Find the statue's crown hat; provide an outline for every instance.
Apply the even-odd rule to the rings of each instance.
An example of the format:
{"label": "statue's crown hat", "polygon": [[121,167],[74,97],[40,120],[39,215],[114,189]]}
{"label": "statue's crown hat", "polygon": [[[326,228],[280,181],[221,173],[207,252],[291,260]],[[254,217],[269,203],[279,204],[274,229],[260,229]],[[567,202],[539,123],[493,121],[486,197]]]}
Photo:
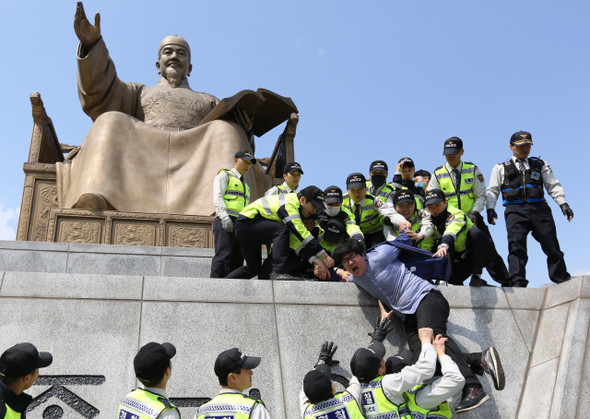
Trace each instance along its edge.
{"label": "statue's crown hat", "polygon": [[188,42],[182,37],[175,35],[169,35],[171,36],[166,36],[161,42],[158,50],[158,54],[160,54],[161,50],[167,45],[177,45],[181,46],[187,50],[190,59],[191,53],[191,51]]}

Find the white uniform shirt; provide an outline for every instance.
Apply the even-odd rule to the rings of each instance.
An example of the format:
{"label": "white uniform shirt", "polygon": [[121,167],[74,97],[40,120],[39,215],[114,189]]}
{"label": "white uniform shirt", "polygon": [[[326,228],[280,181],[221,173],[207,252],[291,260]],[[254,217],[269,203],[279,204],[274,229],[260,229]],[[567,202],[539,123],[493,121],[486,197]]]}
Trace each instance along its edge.
{"label": "white uniform shirt", "polygon": [[434,410],[442,403],[446,401],[462,390],[465,383],[465,379],[462,375],[456,363],[448,355],[444,355],[438,358],[441,365],[441,371],[443,376],[436,379],[430,384],[420,389],[416,394],[416,401],[417,405],[425,409]]}
{"label": "white uniform shirt", "polygon": [[[560,182],[555,177],[550,167],[545,160],[541,172],[542,181],[548,193],[555,201],[559,205],[566,203],[565,193]],[[501,193],[501,186],[505,176],[504,163],[499,163],[494,166],[490,178],[490,182],[487,191],[487,209],[494,209],[497,201]],[[517,169],[519,169],[519,165],[516,156],[511,157]],[[530,169],[527,158],[523,162],[526,170]]]}
{"label": "white uniform shirt", "polygon": [[[213,200],[215,208],[216,216],[222,219],[229,215],[226,211],[226,205],[224,199],[224,195],[226,191],[229,181],[229,174],[226,172],[221,172],[216,175],[213,182]],[[234,173],[238,178],[244,177],[234,168],[229,170]]]}
{"label": "white uniform shirt", "polygon": [[394,404],[400,405],[406,401],[403,393],[431,378],[435,372],[437,356],[436,350],[432,344],[423,342],[419,358],[416,363],[405,367],[399,373],[387,374],[383,377],[382,384],[382,388],[387,398]]}
{"label": "white uniform shirt", "polygon": [[[478,166],[475,166],[474,171],[474,181],[472,185],[472,189],[474,194],[474,204],[471,212],[480,212],[485,208],[486,198],[486,190],[485,181],[482,173]],[[461,172],[463,164],[462,160],[461,163],[456,167],[451,166],[448,162],[443,166],[449,173],[453,182],[453,186],[455,183],[455,178],[456,174],[452,170],[457,170]],[[435,189],[441,189],[439,182],[434,172],[433,172],[426,190],[427,191]]]}

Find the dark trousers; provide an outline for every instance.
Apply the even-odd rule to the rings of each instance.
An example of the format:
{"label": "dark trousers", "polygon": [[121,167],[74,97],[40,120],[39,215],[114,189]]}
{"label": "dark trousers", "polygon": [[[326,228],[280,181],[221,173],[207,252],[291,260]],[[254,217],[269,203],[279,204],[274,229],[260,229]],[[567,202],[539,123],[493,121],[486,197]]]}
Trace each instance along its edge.
{"label": "dark trousers", "polygon": [[[215,255],[212,260],[210,278],[225,278],[229,273],[243,265],[243,256],[239,245],[234,233],[229,233],[224,230],[220,218],[216,217],[213,222],[213,227],[212,225],[214,239]],[[235,217],[230,217],[234,223],[235,228]]]}
{"label": "dark trousers", "polygon": [[263,217],[256,217],[252,219],[243,216],[239,216],[236,222],[235,234],[240,246],[243,255],[246,261],[246,265],[231,272],[225,278],[240,278],[249,279],[259,274],[262,268],[261,251],[263,243],[272,243],[272,271],[280,273],[289,273],[291,256],[289,250],[289,230],[285,226],[278,222],[269,220]]}
{"label": "dark trousers", "polygon": [[[476,386],[481,387],[481,384],[474,373],[469,366],[464,355],[461,351],[458,346],[447,333],[447,322],[450,310],[449,304],[443,295],[438,291],[433,290],[423,298],[414,314],[406,315],[403,323],[406,337],[410,349],[413,353],[414,357],[414,363],[418,360],[421,350],[422,345],[419,338],[418,333],[419,328],[427,327],[432,328],[435,336],[440,334],[448,338],[446,345],[446,354],[450,356],[459,368],[466,381],[465,388]],[[437,366],[437,370],[436,374],[440,375],[440,366]]]}
{"label": "dark trousers", "polygon": [[460,253],[454,252],[450,252],[451,263],[451,276],[448,282],[454,285],[462,285],[465,280],[472,275],[481,275],[484,267],[488,266],[491,262],[493,257],[493,244],[488,238],[483,231],[473,225],[467,234],[466,246],[466,250]]}
{"label": "dark trousers", "polygon": [[481,214],[477,212],[473,212],[476,218],[476,227],[480,229],[486,236],[491,241],[492,245],[490,249],[491,253],[491,261],[486,267],[489,274],[494,281],[506,286],[510,285],[509,275],[508,270],[504,261],[497,251],[488,227],[485,222]]}
{"label": "dark trousers", "polygon": [[368,249],[376,245],[385,241],[385,237],[382,231],[382,230],[372,233],[364,233],[365,244],[367,249]]}
{"label": "dark trousers", "polygon": [[542,250],[547,257],[547,264],[550,279],[557,284],[566,281],[571,277],[567,270],[563,253],[560,248],[557,236],[555,224],[547,201],[533,204],[519,204],[507,205],[504,213],[508,237],[509,252],[508,259],[510,279],[512,283],[518,280],[526,280],[526,265],[528,260],[527,249],[527,236],[530,231],[534,239],[540,243]]}

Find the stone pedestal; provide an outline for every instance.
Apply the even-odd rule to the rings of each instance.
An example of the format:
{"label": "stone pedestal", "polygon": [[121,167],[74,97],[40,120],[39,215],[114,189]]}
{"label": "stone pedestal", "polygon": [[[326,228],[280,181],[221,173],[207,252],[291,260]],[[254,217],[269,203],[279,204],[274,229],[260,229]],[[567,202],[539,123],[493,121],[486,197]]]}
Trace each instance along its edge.
{"label": "stone pedestal", "polygon": [[[378,312],[375,301],[353,284],[343,283],[207,279],[212,249],[17,242],[0,242],[0,351],[25,340],[54,354],[54,363],[46,369],[30,393],[36,397],[28,418],[57,417],[71,418],[114,417],[119,400],[137,385],[131,364],[139,347],[150,341],[171,341],[178,349],[168,390],[185,418],[193,418],[197,407],[220,389],[212,368],[218,352],[238,346],[244,353],[262,357],[262,364],[254,370],[254,383],[273,418],[299,418],[298,397],[304,374],[315,365],[321,343],[333,339],[339,346],[335,358],[342,362],[331,371],[340,391],[350,378],[349,361],[357,347],[366,346]],[[584,417],[590,402],[590,350],[587,344],[590,313],[590,277],[580,277],[560,285],[537,289],[446,287],[441,289],[451,306],[449,332],[464,351],[472,352],[495,346],[500,353],[506,375],[506,390],[497,392],[485,376],[480,379],[491,400],[461,418],[481,418]],[[385,341],[388,356],[407,346],[399,322]]]}

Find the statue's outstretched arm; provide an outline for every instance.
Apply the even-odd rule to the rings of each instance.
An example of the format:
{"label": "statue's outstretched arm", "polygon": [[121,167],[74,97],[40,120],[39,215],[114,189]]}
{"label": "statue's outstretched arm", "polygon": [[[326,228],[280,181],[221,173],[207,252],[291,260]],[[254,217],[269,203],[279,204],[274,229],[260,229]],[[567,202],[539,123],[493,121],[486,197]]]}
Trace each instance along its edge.
{"label": "statue's outstretched arm", "polygon": [[96,44],[101,37],[100,24],[100,14],[96,12],[94,25],[90,24],[86,16],[82,2],[77,2],[74,24],[75,32],[78,38],[85,48],[87,52]]}

